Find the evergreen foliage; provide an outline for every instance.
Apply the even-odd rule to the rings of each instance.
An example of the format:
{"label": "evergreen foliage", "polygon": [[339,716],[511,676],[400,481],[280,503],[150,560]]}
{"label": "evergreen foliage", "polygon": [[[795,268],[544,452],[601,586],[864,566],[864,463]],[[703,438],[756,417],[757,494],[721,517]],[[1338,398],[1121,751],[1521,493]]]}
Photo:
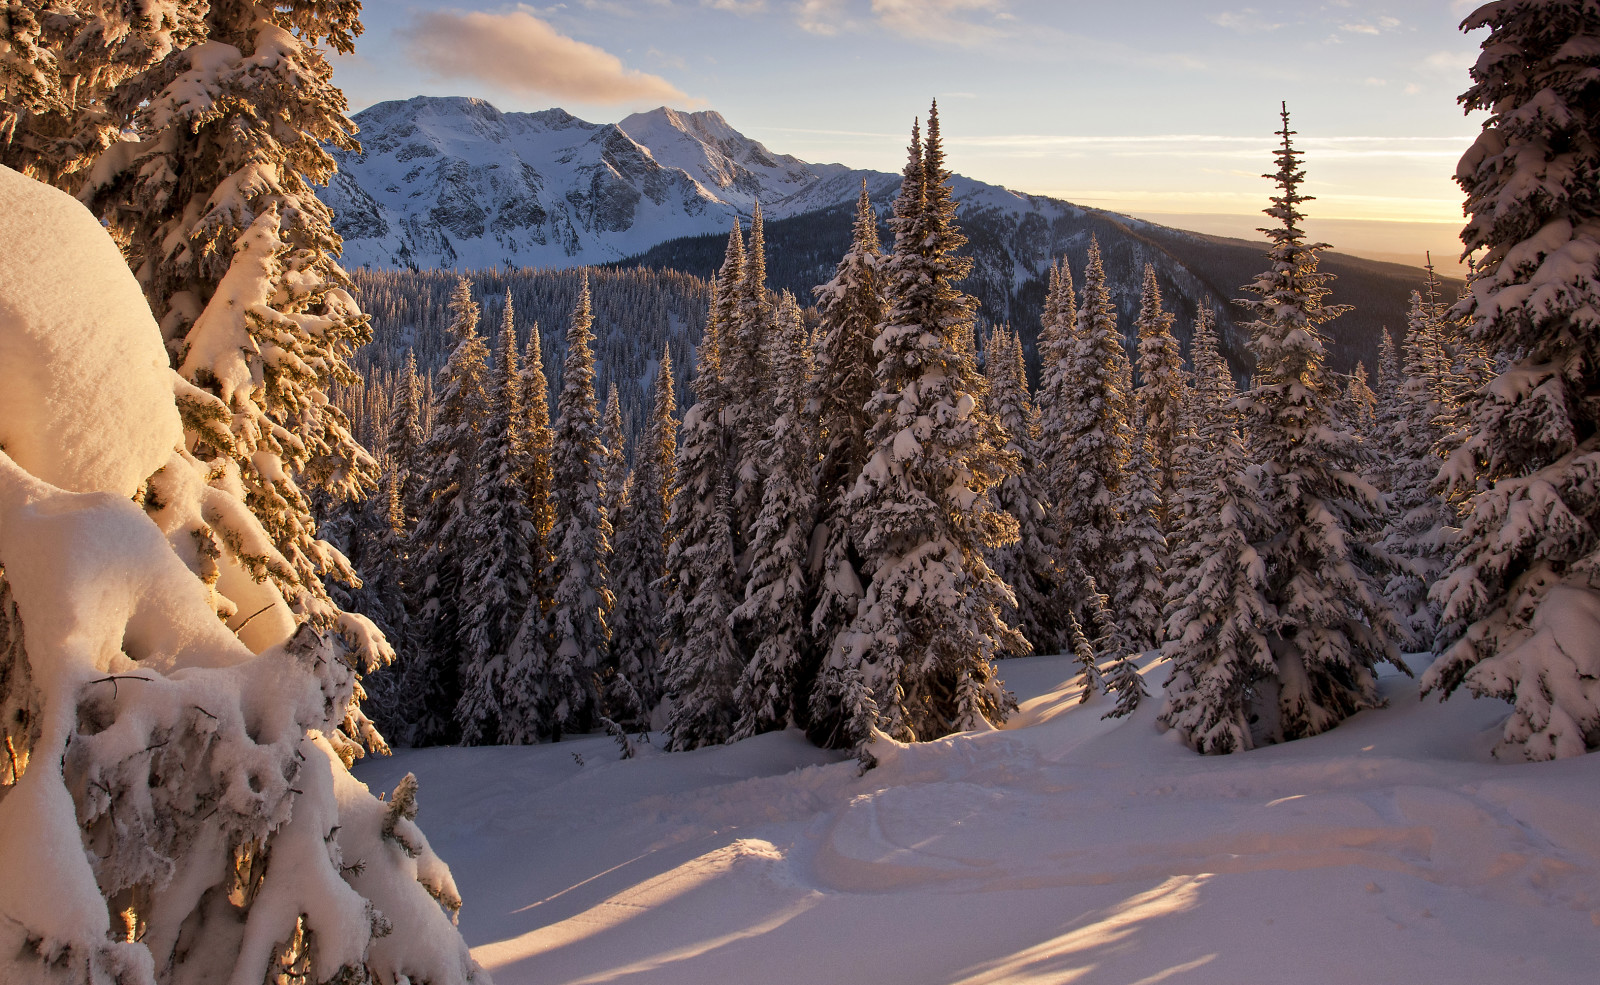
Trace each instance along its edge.
{"label": "evergreen foliage", "polygon": [[663,690],[661,658],[665,627],[666,526],[676,484],[674,469],[677,440],[676,404],[670,354],[664,351],[654,386],[654,404],[650,423],[636,452],[629,499],[617,527],[613,570],[616,600],[613,623],[612,652],[618,675],[631,684],[640,706],[632,711],[638,723],[648,723],[650,711],[659,703]]}
{"label": "evergreen foliage", "polygon": [[1174,317],[1164,309],[1155,267],[1146,263],[1140,311],[1137,321],[1139,387],[1135,392],[1138,414],[1142,414],[1148,443],[1148,465],[1152,472],[1151,484],[1157,528],[1163,537],[1174,530],[1173,513],[1181,481],[1178,449],[1184,409],[1187,397],[1182,358],[1171,329]]}
{"label": "evergreen foliage", "polygon": [[1451,492],[1473,492],[1452,571],[1432,591],[1442,610],[1444,653],[1423,678],[1424,689],[1448,695],[1461,686],[1514,703],[1495,754],[1507,758],[1548,759],[1600,749],[1600,576],[1600,525],[1600,383],[1600,289],[1595,260],[1600,254],[1600,210],[1593,177],[1600,168],[1600,104],[1596,100],[1600,63],[1600,9],[1586,0],[1509,0],[1480,7],[1461,26],[1489,31],[1461,104],[1490,115],[1456,170],[1470,220],[1461,236],[1467,251],[1484,251],[1458,310],[1470,323],[1470,336],[1504,371],[1476,393],[1467,441],[1451,455],[1444,477]]}
{"label": "evergreen foliage", "polygon": [[515,707],[515,699],[506,695],[508,653],[521,620],[533,597],[533,557],[529,548],[533,531],[520,470],[524,413],[521,404],[513,305],[506,305],[492,383],[492,401],[475,461],[468,509],[471,516],[466,538],[475,548],[463,565],[461,606],[468,612],[461,628],[460,697],[454,714],[464,744],[501,741],[507,712]]}
{"label": "evergreen foliage", "polygon": [[1129,395],[1124,386],[1128,366],[1117,324],[1116,308],[1108,289],[1098,242],[1091,244],[1082,297],[1074,335],[1059,382],[1051,397],[1062,402],[1049,413],[1058,414],[1055,490],[1064,570],[1082,569],[1099,582],[1113,584],[1110,568],[1119,556],[1115,536],[1118,520],[1118,505],[1131,438],[1126,414]]}
{"label": "evergreen foliage", "polygon": [[412,640],[411,667],[402,669],[406,684],[409,730],[406,739],[413,744],[454,743],[460,735],[452,714],[460,699],[459,646],[465,627],[462,618],[465,563],[474,550],[470,501],[475,465],[488,413],[488,350],[477,332],[479,309],[466,278],[459,279],[452,303],[452,332],[459,342],[438,378],[438,404],[433,411],[433,426],[419,456],[424,480],[411,554],[418,572],[415,578],[417,597],[410,607],[418,624],[418,634]]}
{"label": "evergreen foliage", "polygon": [[1239,715],[1257,719],[1255,741],[1283,741],[1324,732],[1357,711],[1379,704],[1373,667],[1384,659],[1403,668],[1396,643],[1403,633],[1380,589],[1381,560],[1373,549],[1383,517],[1381,495],[1360,476],[1366,461],[1360,443],[1332,416],[1337,394],[1324,367],[1325,338],[1320,328],[1344,309],[1325,303],[1328,275],[1317,272],[1317,244],[1308,244],[1297,223],[1305,217],[1298,207],[1309,199],[1298,190],[1304,178],[1285,107],[1274,178],[1280,190],[1265,213],[1282,224],[1268,229],[1271,267],[1246,288],[1260,297],[1245,302],[1256,314],[1250,343],[1257,360],[1254,387],[1239,399],[1255,483],[1268,526],[1250,537],[1263,573],[1264,595],[1257,607],[1267,620],[1257,626],[1267,639],[1272,669],[1244,688],[1251,706]]}
{"label": "evergreen foliage", "polygon": [[[986,564],[984,551],[1016,538],[1016,521],[992,507],[987,491],[1015,467],[996,419],[981,406],[984,384],[965,348],[972,317],[972,301],[954,288],[971,264],[956,253],[964,241],[957,229],[935,105],[924,144],[915,130],[894,219],[895,249],[885,265],[891,306],[876,340],[876,391],[868,402],[870,457],[845,502],[870,581],[852,625],[833,643],[828,662],[840,678],[858,672],[876,700],[877,727],[895,739],[929,738],[1002,720],[1014,704],[995,676],[992,660],[1002,649],[1026,647],[1016,630],[1000,621],[999,608],[1011,600],[1009,590]],[[843,738],[857,744],[869,736],[851,733]]]}
{"label": "evergreen foliage", "polygon": [[1157,508],[1160,502],[1153,484],[1160,480],[1154,445],[1145,420],[1137,421],[1132,455],[1125,470],[1119,520],[1114,534],[1119,553],[1106,572],[1111,579],[1112,597],[1119,624],[1131,648],[1141,653],[1160,642],[1164,584],[1168,563],[1167,543],[1161,532]]}
{"label": "evergreen foliage", "polygon": [[607,663],[610,632],[608,621],[614,602],[607,565],[612,529],[604,508],[601,472],[606,454],[600,438],[591,345],[593,320],[589,292],[585,281],[569,326],[553,446],[551,498],[555,517],[549,541],[552,558],[545,580],[552,588],[551,608],[544,621],[544,660],[528,693],[534,696],[535,731],[557,740],[564,732],[583,733],[593,728],[598,712],[598,678]]}

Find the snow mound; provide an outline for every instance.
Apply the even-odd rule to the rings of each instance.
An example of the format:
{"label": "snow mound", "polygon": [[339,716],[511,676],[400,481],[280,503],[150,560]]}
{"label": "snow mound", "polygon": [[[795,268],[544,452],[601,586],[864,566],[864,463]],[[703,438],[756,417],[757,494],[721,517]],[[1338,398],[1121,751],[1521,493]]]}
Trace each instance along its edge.
{"label": "snow mound", "polygon": [[182,437],[167,355],[143,294],[111,238],[87,209],[63,192],[0,165],[0,284],[28,289],[0,291],[0,447],[26,471],[58,487],[77,492],[103,491],[129,496],[165,462]]}

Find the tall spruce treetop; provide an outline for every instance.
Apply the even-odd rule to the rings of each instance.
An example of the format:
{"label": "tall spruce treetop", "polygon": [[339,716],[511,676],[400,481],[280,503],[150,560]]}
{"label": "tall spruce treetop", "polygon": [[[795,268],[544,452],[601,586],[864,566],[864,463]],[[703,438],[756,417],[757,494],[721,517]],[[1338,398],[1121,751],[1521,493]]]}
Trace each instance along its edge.
{"label": "tall spruce treetop", "polygon": [[1178,342],[1171,332],[1174,316],[1163,309],[1160,289],[1153,264],[1145,265],[1140,314],[1136,322],[1138,333],[1138,367],[1140,383],[1136,396],[1146,431],[1158,528],[1164,536],[1173,533],[1172,514],[1179,484],[1177,452],[1186,397],[1183,364]]}
{"label": "tall spruce treetop", "polygon": [[521,439],[522,471],[530,514],[538,539],[534,548],[539,568],[547,559],[547,548],[540,547],[554,523],[553,509],[550,502],[551,476],[550,457],[554,439],[549,412],[549,385],[544,371],[539,324],[535,322],[530,327],[520,369],[521,388],[519,398],[524,414],[524,421],[519,431]]}
{"label": "tall spruce treetop", "polygon": [[[385,465],[393,477],[392,495],[405,516],[414,518],[419,485],[413,472],[424,439],[422,423],[421,386],[417,371],[414,350],[408,348],[405,364],[394,399],[384,452]],[[408,520],[394,529],[403,531],[409,529]]]}
{"label": "tall spruce treetop", "polygon": [[611,654],[619,675],[631,684],[639,707],[633,710],[642,722],[661,698],[663,683],[659,645],[664,633],[665,600],[662,581],[666,571],[666,524],[675,489],[676,407],[670,355],[664,350],[654,385],[652,414],[635,458],[630,497],[617,527],[613,571],[616,601]]}
{"label": "tall spruce treetop", "polygon": [[761,506],[765,468],[758,449],[774,420],[773,397],[775,390],[772,367],[768,355],[775,311],[767,295],[764,223],[759,203],[754,207],[747,248],[740,264],[740,278],[737,284],[724,286],[724,291],[733,290],[732,317],[721,336],[724,363],[721,369],[728,383],[724,404],[724,419],[731,432],[733,478],[732,497],[734,549],[742,554]]}
{"label": "tall spruce treetop", "polygon": [[593,726],[597,709],[593,677],[606,661],[610,633],[607,620],[614,602],[607,567],[612,528],[603,503],[601,471],[605,455],[594,388],[593,315],[586,271],[568,333],[552,458],[552,499],[556,518],[549,541],[553,559],[546,579],[553,587],[552,607],[545,623],[549,659],[543,675],[542,728],[554,736],[566,731],[584,732]]}
{"label": "tall spruce treetop", "polygon": [[1001,649],[1027,646],[998,616],[1011,594],[984,560],[985,550],[1016,538],[1016,520],[992,508],[987,490],[1016,467],[993,417],[981,407],[982,381],[964,350],[974,302],[955,288],[972,264],[956,252],[965,241],[957,228],[935,104],[930,113],[925,144],[915,131],[893,224],[897,242],[886,266],[892,305],[874,345],[878,358],[876,391],[867,405],[873,453],[849,497],[854,539],[862,551],[871,581],[853,624],[836,643],[829,661],[838,672],[859,672],[876,703],[877,726],[895,738],[929,738],[1003,719],[1012,705],[990,662]]}
{"label": "tall spruce treetop", "polygon": [[629,472],[627,461],[626,434],[619,395],[614,381],[608,390],[600,438],[604,453],[601,468],[601,479],[603,486],[603,503],[609,518],[614,520],[620,516],[628,495],[627,481]]}
{"label": "tall spruce treetop", "polygon": [[1272,619],[1267,627],[1277,686],[1276,708],[1260,708],[1262,741],[1280,741],[1321,733],[1358,710],[1379,704],[1373,667],[1383,659],[1403,668],[1396,642],[1404,637],[1376,579],[1381,566],[1372,551],[1381,520],[1382,498],[1361,476],[1364,455],[1358,439],[1333,418],[1332,406],[1339,397],[1324,368],[1325,340],[1320,327],[1347,309],[1326,303],[1328,275],[1317,272],[1317,252],[1325,244],[1308,244],[1301,228],[1304,178],[1285,106],[1274,179],[1279,189],[1266,213],[1280,224],[1263,230],[1271,241],[1270,268],[1246,288],[1259,296],[1242,302],[1256,316],[1251,325],[1251,346],[1257,360],[1256,385],[1238,400],[1270,530],[1256,548],[1266,572],[1267,604]]}
{"label": "tall spruce treetop", "polygon": [[1600,467],[1600,282],[1600,201],[1595,182],[1600,163],[1600,8],[1590,0],[1510,0],[1481,7],[1463,22],[1463,30],[1489,29],[1462,105],[1490,115],[1456,170],[1470,218],[1461,236],[1467,252],[1483,251],[1458,311],[1470,321],[1470,338],[1506,364],[1501,376],[1479,390],[1468,441],[1453,454],[1445,475],[1453,489],[1470,490],[1483,480],[1493,485],[1472,498],[1453,572],[1433,590],[1444,606],[1445,655],[1430,668],[1423,686],[1448,694],[1463,684],[1475,693],[1508,699],[1515,703],[1496,755],[1543,760],[1600,748],[1600,575],[1600,503],[1595,480]]}
{"label": "tall spruce treetop", "polygon": [[881,266],[882,256],[877,231],[877,220],[863,178],[851,246],[837,266],[832,281],[815,289],[820,318],[815,384],[812,399],[817,431],[824,436],[819,469],[819,495],[824,507],[852,481],[867,458],[865,405],[874,391],[874,366],[873,341],[884,312]]}
{"label": "tall spruce treetop", "polygon": [[492,399],[474,469],[469,508],[468,540],[475,548],[464,563],[462,606],[470,611],[461,627],[461,696],[455,709],[464,744],[501,740],[506,714],[514,713],[515,701],[503,701],[512,642],[533,592],[534,578],[530,541],[534,533],[520,472],[521,427],[523,423],[513,307],[507,299],[492,384]]}
{"label": "tall spruce treetop", "polygon": [[1126,411],[1129,396],[1122,388],[1127,363],[1117,323],[1117,310],[1107,282],[1098,242],[1091,241],[1077,326],[1058,394],[1062,406],[1044,411],[1062,415],[1052,480],[1061,530],[1065,570],[1081,570],[1106,586],[1114,583],[1109,571],[1118,551],[1114,536],[1118,521],[1118,496],[1131,439]]}

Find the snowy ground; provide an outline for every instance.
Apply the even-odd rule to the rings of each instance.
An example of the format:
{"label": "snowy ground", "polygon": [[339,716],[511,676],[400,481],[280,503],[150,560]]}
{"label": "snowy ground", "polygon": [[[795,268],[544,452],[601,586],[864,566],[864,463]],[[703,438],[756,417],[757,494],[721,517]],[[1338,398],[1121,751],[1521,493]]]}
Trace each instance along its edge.
{"label": "snowy ground", "polygon": [[[1155,700],[1128,722],[1102,722],[1106,698],[1078,707],[1069,657],[1005,661],[1001,671],[1024,705],[1009,729],[881,753],[884,764],[866,775],[788,732],[715,749],[618,761],[612,740],[594,737],[537,747],[404,751],[356,771],[377,789],[414,770],[421,782],[421,825],[456,875],[466,901],[460,928],[499,985],[608,982],[701,985],[931,985],[956,982],[1259,985],[1333,983],[1584,983],[1600,981],[1600,754],[1541,764],[1497,765],[1488,755],[1507,705],[1467,698],[1420,702],[1409,678],[1386,678],[1391,707],[1362,714],[1325,736],[1228,757],[1200,758],[1153,726]],[[1167,672],[1159,662],[1146,671],[1153,692]]]}

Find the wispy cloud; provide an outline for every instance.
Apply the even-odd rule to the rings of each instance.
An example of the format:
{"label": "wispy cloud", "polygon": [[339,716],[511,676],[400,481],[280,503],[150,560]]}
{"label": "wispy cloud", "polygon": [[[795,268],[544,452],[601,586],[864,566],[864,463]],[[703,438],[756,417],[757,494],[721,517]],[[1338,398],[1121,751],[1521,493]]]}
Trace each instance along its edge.
{"label": "wispy cloud", "polygon": [[1254,8],[1242,8],[1236,11],[1226,11],[1208,15],[1207,19],[1218,26],[1244,34],[1268,32],[1274,31],[1284,26],[1283,22],[1276,22],[1267,18]]}
{"label": "wispy cloud", "polygon": [[[946,138],[947,145],[1031,155],[1046,150],[1083,152],[1090,151],[1105,157],[1146,157],[1150,156],[1225,159],[1267,158],[1276,147],[1275,141],[1258,137],[1208,134],[1094,135],[1013,134]],[[1299,138],[1296,145],[1319,159],[1380,158],[1457,158],[1472,141],[1471,135],[1434,137],[1346,136]]]}
{"label": "wispy cloud", "polygon": [[1017,20],[1006,8],[1005,0],[851,0],[796,0],[791,4],[796,24],[806,31],[823,36],[832,36],[872,25],[909,39],[962,46],[980,45],[1007,36],[1009,32],[1003,25]]}
{"label": "wispy cloud", "polygon": [[484,82],[516,92],[608,105],[642,101],[685,102],[689,98],[670,82],[658,76],[626,68],[619,58],[600,48],[564,35],[526,9],[492,13],[476,11],[442,10],[417,14],[409,24],[397,31],[415,62],[442,77]]}

